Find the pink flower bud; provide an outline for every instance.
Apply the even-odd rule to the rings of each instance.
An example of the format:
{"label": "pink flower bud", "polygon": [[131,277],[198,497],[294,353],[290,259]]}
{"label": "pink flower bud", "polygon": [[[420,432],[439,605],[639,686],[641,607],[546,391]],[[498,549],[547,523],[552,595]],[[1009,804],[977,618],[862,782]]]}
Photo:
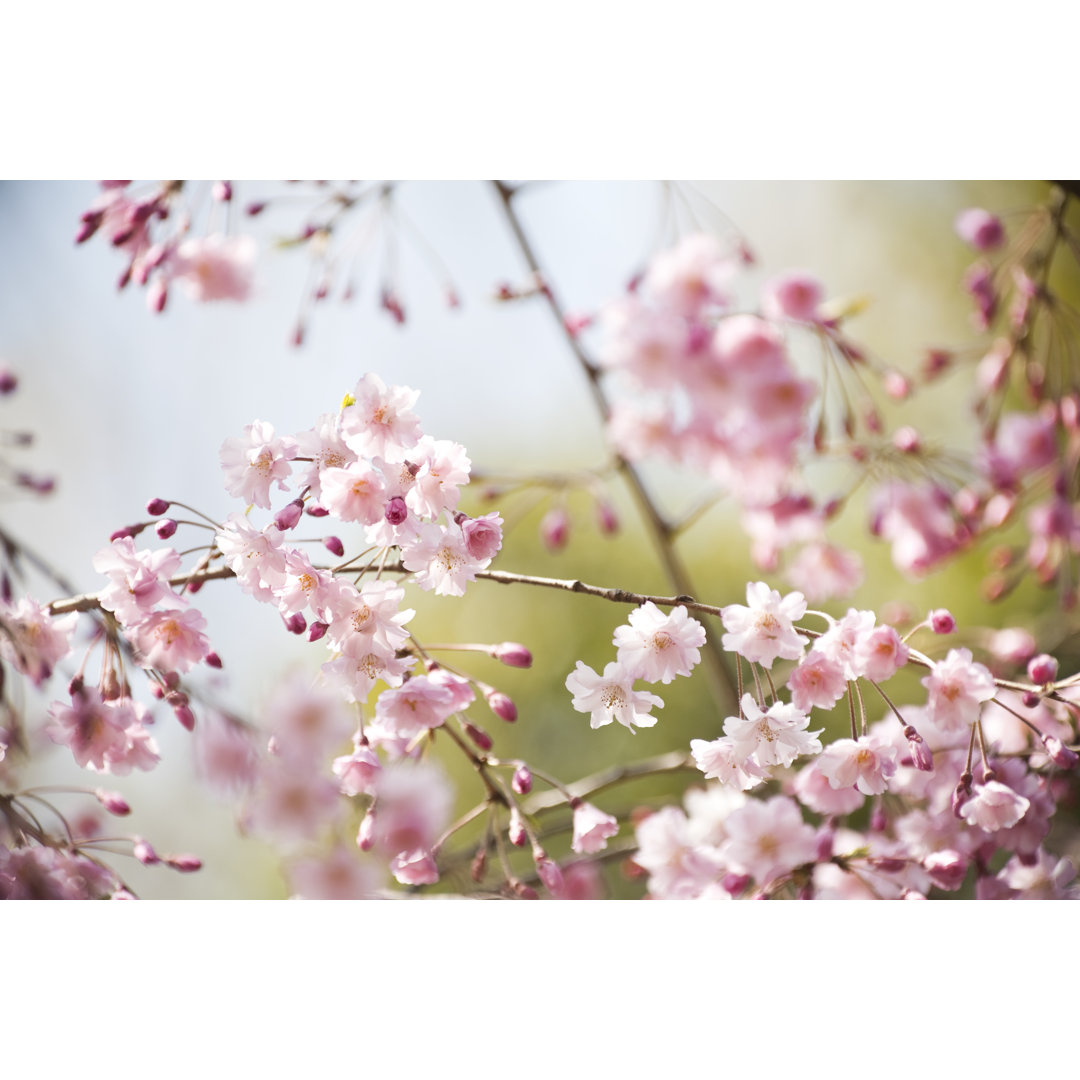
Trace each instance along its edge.
{"label": "pink flower bud", "polygon": [[612,535],[618,532],[620,527],[620,521],[613,507],[605,500],[598,500],[596,506],[597,522],[601,532],[605,535]]}
{"label": "pink flower bud", "polygon": [[929,772],[934,771],[933,758],[932,754],[925,742],[915,729],[910,725],[905,728],[904,733],[908,741],[913,765],[917,770]]}
{"label": "pink flower bud", "polygon": [[500,514],[494,513],[480,518],[467,518],[460,522],[466,547],[472,557],[479,561],[493,558],[501,548],[502,540],[502,520]]}
{"label": "pink flower bud", "polygon": [[148,501],[146,507],[147,513],[153,516],[159,516],[167,511],[170,506],[169,502],[160,498],[153,498]]}
{"label": "pink flower bud", "polygon": [[884,375],[883,384],[886,393],[895,400],[904,400],[909,396],[911,389],[909,380],[898,371],[889,371]]}
{"label": "pink flower bud", "polygon": [[884,807],[880,801],[876,801],[872,809],[869,823],[871,831],[878,832],[884,832],[888,824],[888,818]]}
{"label": "pink flower bud", "polygon": [[205,663],[210,667],[216,669],[220,669],[223,667],[223,663],[219,655],[216,652],[212,651],[207,653],[204,659]]}
{"label": "pink flower bud", "polygon": [[871,856],[867,861],[870,866],[884,873],[898,873],[905,869],[907,864],[907,860],[898,857],[886,856]]}
{"label": "pink flower bud", "polygon": [[508,828],[508,836],[512,844],[519,847],[524,846],[527,842],[527,834],[517,808],[511,810]]}
{"label": "pink flower bud", "polygon": [[309,500],[305,507],[305,513],[312,517],[321,518],[329,515],[329,511],[319,503],[313,500]]}
{"label": "pink flower bud", "polygon": [[384,514],[385,520],[390,524],[394,526],[402,524],[408,517],[408,508],[403,498],[399,496],[395,496],[386,503]]}
{"label": "pink flower bud", "polygon": [[97,788],[94,792],[96,798],[108,812],[117,816],[125,816],[131,812],[130,806],[127,802],[119,793]]}
{"label": "pink flower bud", "polygon": [[248,216],[253,217],[257,216],[265,210],[266,206],[266,202],[253,202],[246,205],[245,212]]}
{"label": "pink flower bud", "polygon": [[1032,683],[1042,686],[1052,682],[1057,678],[1058,670],[1058,661],[1053,657],[1047,654],[1039,654],[1030,660],[1027,667],[1027,674]]}
{"label": "pink flower bud", "polygon": [[971,797],[971,783],[969,778],[966,782],[962,779],[955,787],[951,798],[951,807],[953,815],[958,818],[962,817],[961,810],[964,805]]}
{"label": "pink flower bud", "polygon": [[936,886],[946,891],[957,891],[963,884],[968,870],[968,859],[954,850],[946,849],[927,856],[923,861],[923,866]]}
{"label": "pink flower bud", "polygon": [[16,376],[6,364],[0,364],[0,395],[5,396],[12,393],[16,390],[18,384]]}
{"label": "pink flower bud", "polygon": [[195,715],[187,704],[181,704],[173,708],[176,718],[184,728],[190,732],[194,729],[195,723]]}
{"label": "pink flower bud", "polygon": [[525,900],[539,900],[539,895],[535,889],[521,882],[514,881],[512,885],[513,892],[517,898]]}
{"label": "pink flower bud", "polygon": [[965,210],[958,214],[954,222],[954,230],[961,239],[976,251],[983,252],[995,249],[1001,245],[1005,237],[1004,229],[999,218],[980,207]]}
{"label": "pink flower bud", "polygon": [[527,668],[531,667],[533,659],[531,652],[522,644],[510,642],[504,642],[493,647],[492,656],[507,666],[519,668]]}
{"label": "pink flower bud", "polygon": [[1042,741],[1053,763],[1062,769],[1073,769],[1080,760],[1080,755],[1064,745],[1060,740],[1052,736],[1044,736]]}
{"label": "pink flower bud", "polygon": [[333,554],[338,557],[344,556],[344,547],[340,539],[335,536],[327,536],[323,542],[325,547]]}
{"label": "pink flower bud", "polygon": [[151,284],[147,293],[147,305],[149,310],[154,313],[162,313],[166,308],[168,297],[168,288],[166,280],[158,275]]}
{"label": "pink flower bud", "polygon": [[287,531],[295,527],[300,520],[304,507],[303,500],[298,498],[292,501],[275,515],[274,524],[281,531]]}
{"label": "pink flower bud", "polygon": [[314,642],[320,640],[326,633],[329,627],[328,623],[321,621],[315,621],[309,626],[308,637],[309,642]]}
{"label": "pink flower bud", "polygon": [[231,201],[233,194],[233,189],[231,183],[225,180],[218,180],[213,183],[212,188],[212,198],[216,201],[223,202],[227,202]]}
{"label": "pink flower bud", "polygon": [[732,896],[738,896],[744,891],[751,881],[751,876],[745,873],[729,872],[724,874],[720,883],[722,888]]}
{"label": "pink flower bud", "polygon": [[917,431],[913,428],[909,426],[900,427],[894,434],[893,439],[894,446],[903,453],[916,453],[920,448],[920,439]]}
{"label": "pink flower bud", "polygon": [[170,518],[165,518],[158,522],[155,528],[155,532],[160,539],[167,539],[174,535],[177,529],[177,522]]}
{"label": "pink flower bud", "polygon": [[557,864],[546,857],[544,855],[536,861],[537,872],[541,880],[553,897],[560,898],[565,892],[565,884],[562,873]]}
{"label": "pink flower bud", "polygon": [[196,856],[192,854],[183,854],[179,855],[169,856],[164,859],[165,864],[171,868],[180,872],[185,873],[196,872],[202,868],[202,861]]}
{"label": "pink flower bud", "polygon": [[146,528],[149,523],[142,523],[140,524],[124,527],[113,532],[110,536],[110,541],[114,541],[122,538],[133,538],[137,536]]}
{"label": "pink flower bud", "polygon": [[486,696],[487,703],[495,715],[507,722],[514,722],[517,718],[517,709],[513,701],[506,695],[497,691],[490,691]]}
{"label": "pink flower bud", "polygon": [[514,792],[520,795],[525,795],[532,791],[532,775],[527,766],[522,765],[514,772],[511,782],[511,786]]}
{"label": "pink flower bud", "polygon": [[1026,690],[1021,697],[1022,703],[1026,708],[1033,709],[1037,707],[1040,701],[1038,694]]}
{"label": "pink flower bud", "polygon": [[948,610],[944,609],[937,609],[930,612],[928,617],[933,632],[937,634],[949,634],[955,631],[956,627],[956,623],[954,618]]}
{"label": "pink flower bud", "polygon": [[555,507],[546,514],[540,524],[540,535],[545,546],[552,552],[556,552],[565,547],[569,539],[570,523],[567,513],[562,507]]}
{"label": "pink flower bud", "polygon": [[307,628],[306,620],[302,613],[298,612],[283,620],[288,632],[298,635],[303,634]]}
{"label": "pink flower bud", "polygon": [[475,745],[485,752],[491,749],[493,745],[493,741],[489,734],[479,727],[469,722],[463,722],[463,728],[464,732]]}
{"label": "pink flower bud", "polygon": [[363,851],[370,851],[374,845],[375,839],[375,829],[376,825],[374,809],[372,808],[367,813],[361,823],[358,831],[357,840],[357,846]]}
{"label": "pink flower bud", "polygon": [[150,844],[141,838],[135,838],[133,853],[136,858],[145,865],[153,865],[159,863],[160,859]]}

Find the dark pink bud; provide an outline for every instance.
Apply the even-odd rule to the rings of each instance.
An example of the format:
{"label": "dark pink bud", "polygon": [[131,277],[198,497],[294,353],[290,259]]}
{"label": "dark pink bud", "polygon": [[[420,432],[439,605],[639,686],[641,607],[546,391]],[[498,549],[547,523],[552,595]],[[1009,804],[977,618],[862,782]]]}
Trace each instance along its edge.
{"label": "dark pink bud", "polygon": [[333,554],[338,557],[344,556],[344,547],[340,539],[335,536],[327,536],[323,542],[325,547]]}
{"label": "dark pink bud", "polygon": [[227,202],[231,201],[233,194],[232,184],[228,181],[219,180],[214,182],[212,189],[212,196],[216,201],[223,202]]}
{"label": "dark pink bud", "polygon": [[954,618],[948,610],[944,609],[937,609],[930,612],[929,617],[930,626],[935,634],[949,634],[955,631],[956,627],[956,623]]}
{"label": "dark pink bud", "polygon": [[97,788],[94,792],[95,796],[101,804],[108,812],[117,816],[125,816],[131,812],[131,807],[119,793]]}
{"label": "dark pink bud", "polygon": [[147,305],[150,311],[157,313],[163,312],[167,304],[168,296],[168,288],[167,284],[161,277],[157,277],[151,284],[147,296]]}
{"label": "dark pink bud", "polygon": [[970,208],[959,213],[954,222],[954,230],[961,239],[976,251],[985,252],[999,247],[1005,239],[1004,227],[998,217],[981,208]]}
{"label": "dark pink bud", "polygon": [[827,861],[832,857],[835,839],[835,830],[830,826],[826,826],[820,830],[816,839],[815,856],[816,861],[823,862]]}
{"label": "dark pink bud", "polygon": [[1060,768],[1070,770],[1074,768],[1080,760],[1080,755],[1064,745],[1060,740],[1052,736],[1044,736],[1042,741],[1053,763]]}
{"label": "dark pink bud", "polygon": [[213,651],[207,653],[204,659],[205,663],[211,668],[220,669],[223,667],[223,662],[217,653]]}
{"label": "dark pink bud", "polygon": [[394,526],[402,524],[408,517],[408,509],[404,499],[399,496],[395,496],[386,503],[384,511],[385,520],[390,524]]}
{"label": "dark pink bud", "polygon": [[1039,654],[1030,660],[1027,667],[1027,673],[1031,682],[1041,686],[1053,682],[1057,677],[1059,665],[1055,658],[1047,654]]}
{"label": "dark pink bud", "polygon": [[550,551],[555,552],[565,547],[569,538],[570,526],[569,518],[565,510],[561,507],[555,507],[546,514],[540,524],[540,533],[542,541]]}
{"label": "dark pink bud", "polygon": [[321,621],[315,621],[310,626],[308,632],[308,641],[313,642],[320,640],[326,633],[328,629],[328,623]]}
{"label": "dark pink bud", "polygon": [[284,531],[294,528],[299,521],[303,513],[304,505],[302,499],[296,499],[291,502],[275,515],[274,523],[279,530]]}
{"label": "dark pink bud", "polygon": [[177,529],[177,522],[169,518],[165,518],[158,522],[155,528],[156,533],[160,539],[167,539],[173,535]]}
{"label": "dark pink bud", "polygon": [[133,538],[137,536],[146,528],[149,523],[142,523],[140,524],[124,527],[113,532],[110,536],[110,541],[114,541],[121,538]]}
{"label": "dark pink bud", "polygon": [[520,795],[527,795],[532,789],[532,775],[527,766],[522,765],[514,772],[511,782],[511,786],[514,792]]}
{"label": "dark pink bud", "polygon": [[0,394],[5,396],[12,393],[16,390],[18,383],[17,378],[13,371],[5,364],[0,364]]}
{"label": "dark pink bud", "polygon": [[76,234],[75,241],[77,245],[85,242],[93,236],[98,231],[103,219],[103,214],[88,215],[84,214],[82,222]]}
{"label": "dark pink bud", "polygon": [[917,770],[929,772],[934,771],[933,758],[932,754],[925,742],[915,729],[910,725],[905,728],[904,733],[908,741],[913,765]]}
{"label": "dark pink bud", "polygon": [[193,731],[195,724],[195,715],[187,704],[180,704],[174,708],[174,714],[183,727],[189,731]]}
{"label": "dark pink bud", "polygon": [[186,587],[186,591],[190,594],[194,594],[201,590],[204,584],[203,579],[194,579],[196,580],[189,581]]}
{"label": "dark pink bud", "polygon": [[738,896],[746,889],[751,880],[750,875],[744,873],[728,872],[722,878],[720,883],[723,889],[732,896]]}
{"label": "dark pink bud", "polygon": [[1038,706],[1040,700],[1038,695],[1030,691],[1025,691],[1022,695],[1022,704],[1027,708],[1032,709]]}
{"label": "dark pink bud", "polygon": [[599,500],[596,506],[597,522],[601,532],[606,535],[612,535],[618,532],[620,527],[620,521],[611,504],[605,500]]}
{"label": "dark pink bud", "polygon": [[183,854],[165,857],[164,861],[169,867],[180,872],[185,873],[196,872],[202,868],[202,861],[196,856],[192,854]]}
{"label": "dark pink bud", "polygon": [[501,719],[507,722],[514,722],[517,718],[517,709],[513,701],[506,695],[497,691],[491,691],[486,695],[486,699],[493,713]]}
{"label": "dark pink bud", "polygon": [[320,504],[310,499],[305,506],[305,512],[310,516],[318,518],[324,517],[329,515],[329,511]]}
{"label": "dark pink bud", "polygon": [[150,844],[141,838],[136,838],[133,849],[134,856],[141,862],[146,865],[153,865],[159,863],[160,859]]}
{"label": "dark pink bud", "polygon": [[518,668],[530,668],[533,661],[532,653],[522,644],[509,642],[504,642],[493,647],[492,655],[505,665]]}
{"label": "dark pink bud", "polygon": [[300,611],[283,620],[288,632],[298,635],[303,634],[307,628],[306,620]]}
{"label": "dark pink bud", "polygon": [[909,426],[904,426],[897,430],[893,437],[893,442],[895,447],[902,452],[907,453],[916,453],[920,448],[920,439],[917,431],[913,428]]}
{"label": "dark pink bud", "polygon": [[469,722],[463,722],[463,729],[468,738],[477,746],[485,752],[491,749],[493,745],[493,741],[489,734],[479,727]]}
{"label": "dark pink bud", "polygon": [[[175,691],[179,687],[180,677],[178,673],[174,671],[170,671],[165,676],[165,682],[169,689]],[[187,701],[186,695],[183,700]]]}
{"label": "dark pink bud", "polygon": [[170,506],[169,502],[160,498],[153,498],[148,501],[146,507],[147,513],[153,516],[159,516],[167,511]]}
{"label": "dark pink bud", "polygon": [[247,205],[245,211],[248,216],[255,217],[262,213],[265,209],[267,204],[264,202],[252,202]]}
{"label": "dark pink bud", "polygon": [[951,804],[953,815],[958,818],[962,818],[961,809],[966,802],[970,799],[971,795],[970,780],[966,784],[962,779],[954,789],[951,799]]}
{"label": "dark pink bud", "polygon": [[922,865],[936,886],[946,891],[956,891],[962,886],[967,875],[968,859],[954,850],[946,849],[927,856]]}
{"label": "dark pink bud", "polygon": [[888,824],[888,818],[884,807],[880,801],[876,801],[873,806],[870,818],[870,829],[875,832],[883,832],[886,828]]}
{"label": "dark pink bud", "polygon": [[868,864],[878,870],[884,873],[898,873],[904,869],[907,864],[906,860],[898,857],[880,856],[867,858]]}

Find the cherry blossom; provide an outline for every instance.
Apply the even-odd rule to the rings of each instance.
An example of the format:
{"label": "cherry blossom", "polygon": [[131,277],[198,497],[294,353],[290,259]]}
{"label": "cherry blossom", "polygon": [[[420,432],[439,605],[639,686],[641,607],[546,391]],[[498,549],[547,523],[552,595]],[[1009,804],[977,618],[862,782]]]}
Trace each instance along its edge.
{"label": "cherry blossom", "polygon": [[290,437],[275,437],[273,425],[265,421],[257,420],[244,427],[242,436],[226,438],[221,447],[220,458],[225,478],[225,488],[229,494],[262,508],[270,509],[270,486],[276,482],[279,490],[287,490],[286,478],[291,474],[290,460],[297,455],[297,441]]}
{"label": "cherry blossom", "polygon": [[700,659],[699,647],[705,643],[705,629],[699,622],[689,616],[685,607],[675,607],[666,616],[652,601],[648,601],[629,614],[629,625],[616,628],[612,642],[618,648],[617,659],[634,677],[650,682],[671,683],[677,675],[688,676]]}
{"label": "cherry blossom", "polygon": [[869,734],[858,739],[837,739],[823,750],[817,760],[817,768],[834,788],[856,787],[862,793],[868,795],[880,794],[887,789],[887,781],[895,773],[897,753],[895,747]]}
{"label": "cherry blossom", "polygon": [[806,600],[800,592],[793,592],[782,598],[779,592],[762,582],[747,584],[747,606],[732,604],[723,608],[721,615],[724,626],[729,632],[723,636],[722,643],[725,650],[737,652],[745,658],[770,668],[777,658],[799,659],[809,639],[795,631],[793,622],[803,617],[806,611]]}
{"label": "cherry blossom", "polygon": [[616,835],[618,831],[618,822],[614,817],[600,810],[591,803],[583,802],[574,808],[572,850],[579,854],[591,854],[605,849],[608,839]]}
{"label": "cherry blossom", "polygon": [[995,696],[996,688],[991,672],[982,664],[974,661],[970,649],[951,649],[944,660],[934,663],[930,674],[920,681],[928,689],[928,703],[931,720],[944,730],[957,730],[971,724],[980,716],[980,704]]}
{"label": "cherry blossom", "polygon": [[650,727],[656,725],[657,719],[649,714],[652,707],[663,708],[664,702],[654,694],[632,690],[634,676],[618,661],[608,662],[602,676],[579,660],[575,669],[566,677],[565,685],[573,696],[573,706],[577,711],[591,713],[590,726],[595,729],[616,720],[633,732],[636,727]]}

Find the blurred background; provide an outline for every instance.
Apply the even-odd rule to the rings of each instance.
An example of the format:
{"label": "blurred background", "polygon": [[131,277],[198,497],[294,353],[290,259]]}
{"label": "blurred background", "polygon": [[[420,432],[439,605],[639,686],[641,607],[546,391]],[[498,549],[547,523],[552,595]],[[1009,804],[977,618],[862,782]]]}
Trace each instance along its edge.
{"label": "blurred background", "polygon": [[[416,410],[428,434],[465,444],[477,473],[521,475],[600,466],[607,456],[592,398],[562,333],[540,298],[498,302],[499,285],[526,286],[529,276],[492,188],[483,182],[409,182],[395,188],[396,216],[358,252],[353,300],[341,303],[337,289],[304,316],[304,344],[291,343],[313,275],[308,251],[275,243],[297,231],[319,196],[298,184],[255,219],[242,214],[244,204],[282,193],[281,185],[236,182],[232,231],[252,233],[259,241],[255,296],[247,303],[193,303],[174,289],[163,315],[149,313],[144,290],[115,288],[125,260],[101,236],[76,249],[78,218],[99,193],[95,182],[0,184],[0,358],[20,377],[19,392],[0,401],[2,428],[33,431],[33,446],[7,452],[10,461],[58,480],[51,498],[5,493],[0,522],[86,592],[101,588],[89,562],[116,528],[142,518],[149,497],[184,500],[218,520],[237,507],[222,487],[218,449],[254,419],[270,420],[279,434],[306,430],[368,371],[422,391]],[[951,231],[956,212],[971,205],[1006,214],[1044,199],[1047,185],[1032,183],[737,182],[681,184],[681,226],[742,233],[758,260],[736,286],[743,306],[753,308],[761,281],[786,269],[805,268],[821,278],[830,297],[865,297],[868,306],[849,326],[850,335],[891,366],[914,373],[930,346],[955,347],[975,340],[960,279],[972,256]],[[414,593],[415,626],[427,640],[522,641],[536,657],[532,670],[517,671],[478,657],[467,669],[515,698],[520,718],[511,728],[473,706],[501,756],[523,756],[568,782],[611,763],[678,749],[721,732],[700,678],[658,688],[666,704],[656,727],[633,735],[618,724],[590,732],[587,716],[573,711],[563,682],[579,658],[599,670],[615,656],[610,636],[629,611],[581,596],[478,582],[462,601]],[[189,877],[125,864],[121,870],[144,897],[221,898],[289,895],[271,846],[236,834],[232,808],[203,792],[194,776],[190,736],[163,710],[154,729],[163,758],[155,772],[107,781],[136,808],[125,827],[148,837],[159,851],[195,851],[205,868]],[[650,256],[671,240],[672,194],[654,182],[544,182],[522,192],[516,204],[535,250],[566,310],[590,314],[621,293]],[[627,493],[616,484],[608,493],[623,525],[613,537],[601,535],[590,495],[570,496],[571,537],[565,550],[551,554],[537,536],[549,500],[490,505],[470,490],[461,507],[477,514],[497,507],[512,525],[494,567],[662,594],[668,590]],[[255,719],[281,674],[295,667],[315,671],[326,653],[284,632],[274,612],[243,597],[229,583],[211,583],[197,597],[225,671],[199,680],[219,702]],[[978,597],[985,556],[975,553],[947,574],[908,584],[892,569],[886,546],[865,539],[865,509],[855,502],[832,535],[861,552],[868,573],[852,605],[876,608],[899,597],[918,610],[947,604],[965,622],[1029,618],[1045,600],[1021,590],[991,615]],[[704,602],[743,602],[746,581],[759,579],[729,505],[719,504],[686,535],[680,546]],[[908,404],[887,406],[887,430],[899,423],[946,431],[954,446],[971,445],[975,428],[964,426],[964,381],[947,378]],[[645,479],[663,507],[677,515],[708,489],[703,477],[647,467]],[[610,813],[650,804],[694,779],[685,775],[638,783],[595,800]],[[87,784],[67,750],[43,740],[25,781]],[[475,779],[444,754],[458,785],[460,810],[478,801]],[[400,323],[379,305],[380,290],[389,275],[405,317]],[[641,893],[612,867],[608,887],[614,896]],[[552,854],[565,853],[569,835],[551,840]],[[60,686],[26,708],[42,710]]]}

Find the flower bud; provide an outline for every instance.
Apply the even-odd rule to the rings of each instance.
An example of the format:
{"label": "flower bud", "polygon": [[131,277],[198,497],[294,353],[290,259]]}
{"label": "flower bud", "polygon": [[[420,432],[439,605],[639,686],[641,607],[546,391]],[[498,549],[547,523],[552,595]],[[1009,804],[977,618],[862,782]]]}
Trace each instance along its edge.
{"label": "flower bud", "polygon": [[210,667],[216,669],[220,669],[223,667],[223,663],[219,655],[216,652],[212,651],[207,653],[204,659],[205,663]]}
{"label": "flower bud", "polygon": [[487,703],[495,715],[507,722],[514,722],[517,718],[517,709],[515,704],[506,694],[492,690],[486,696]]}
{"label": "flower bud", "polygon": [[1060,740],[1052,736],[1044,736],[1042,740],[1047,752],[1054,764],[1063,769],[1073,769],[1080,760],[1080,755],[1064,745]]}
{"label": "flower bud", "polygon": [[308,632],[308,638],[309,642],[314,642],[320,640],[326,633],[329,627],[328,623],[321,621],[316,621],[310,624]]}
{"label": "flower bud", "polygon": [[750,875],[743,873],[732,872],[728,871],[722,878],[720,883],[722,888],[732,896],[738,896],[744,891],[751,881]]}
{"label": "flower bud", "polygon": [[868,864],[878,871],[885,873],[898,873],[905,869],[908,861],[904,858],[888,856],[872,856],[867,859]]}
{"label": "flower bud", "polygon": [[192,854],[183,854],[166,857],[163,861],[167,866],[182,873],[196,872],[202,868],[202,861],[196,856]]}
{"label": "flower bud", "polygon": [[884,832],[888,824],[888,818],[885,809],[880,800],[874,802],[871,813],[869,825],[872,832]]}
{"label": "flower bud", "polygon": [[909,396],[911,389],[909,380],[898,371],[893,370],[886,373],[883,380],[883,385],[886,393],[895,400],[904,400]]}
{"label": "flower bud", "polygon": [[1042,686],[1052,682],[1057,678],[1058,670],[1058,661],[1053,657],[1047,654],[1039,654],[1030,660],[1027,667],[1027,674],[1032,683]]}
{"label": "flower bud", "polygon": [[918,771],[934,772],[933,756],[925,742],[916,730],[910,725],[904,729],[904,734],[908,741],[913,765]]}
{"label": "flower bud", "polygon": [[492,656],[507,666],[519,668],[531,668],[533,658],[531,652],[522,644],[510,642],[504,642],[493,647]]}
{"label": "flower bud", "polygon": [[485,849],[481,848],[477,852],[472,861],[470,867],[470,874],[471,878],[475,883],[479,883],[483,879],[486,868],[487,860],[487,853]]}
{"label": "flower bud", "polygon": [[309,500],[305,506],[305,513],[312,517],[321,518],[329,515],[329,511],[319,503],[313,500]]}
{"label": "flower bud", "polygon": [[375,839],[375,828],[376,824],[374,808],[371,808],[365,816],[360,825],[357,837],[357,846],[363,851],[370,851],[374,845]]}
{"label": "flower bud", "polygon": [[174,535],[177,529],[177,522],[170,518],[164,518],[158,522],[155,527],[155,531],[158,537],[164,540],[169,538]]}
{"label": "flower bud", "polygon": [[463,729],[468,738],[483,751],[487,751],[491,749],[493,745],[493,741],[489,734],[479,727],[467,721],[463,723]]}
{"label": "flower bud", "polygon": [[511,843],[515,846],[521,847],[527,843],[527,834],[517,808],[511,810],[508,828],[508,836]]}
{"label": "flower bud", "polygon": [[955,631],[956,627],[955,619],[947,609],[936,609],[929,613],[929,622],[934,633],[939,634],[949,634]]}
{"label": "flower bud", "polygon": [[962,817],[961,810],[963,806],[971,797],[971,793],[970,778],[966,783],[963,779],[955,786],[951,799],[951,807],[953,815],[959,819]]}
{"label": "flower bud", "polygon": [[148,842],[141,838],[136,837],[134,842],[133,853],[136,858],[145,865],[153,865],[159,863],[160,859],[152,847]]}
{"label": "flower bud", "polygon": [[265,210],[266,206],[266,202],[251,202],[245,207],[245,212],[248,216],[253,217],[257,216]]}
{"label": "flower bud", "polygon": [[408,509],[404,499],[399,496],[395,496],[386,503],[384,511],[384,516],[386,521],[393,526],[397,526],[403,523],[408,517]]}
{"label": "flower bud", "polygon": [[303,634],[307,628],[306,620],[302,613],[298,612],[283,620],[288,632],[298,635]]}
{"label": "flower bud", "polygon": [[133,538],[137,536],[146,528],[149,523],[143,523],[124,527],[113,532],[110,536],[110,542],[123,538]]}
{"label": "flower bud", "polygon": [[549,551],[556,552],[565,547],[569,538],[570,524],[569,518],[565,510],[561,507],[555,507],[546,514],[540,524],[540,533],[542,541]]}
{"label": "flower bud", "polygon": [[598,500],[596,506],[597,522],[601,532],[605,535],[612,535],[618,532],[620,527],[620,521],[613,507],[605,500]]}
{"label": "flower bud", "polygon": [[335,536],[328,536],[323,540],[324,545],[331,553],[340,558],[344,555],[344,547],[341,540]]}
{"label": "flower bud", "polygon": [[117,816],[125,816],[131,812],[131,807],[119,793],[97,788],[94,792],[95,797],[108,812]]}
{"label": "flower bud", "polygon": [[281,531],[287,531],[295,527],[301,518],[304,507],[303,500],[298,498],[292,501],[275,515],[274,524]]}
{"label": "flower bud", "polygon": [[976,251],[985,252],[999,247],[1005,239],[1004,228],[999,218],[984,209],[978,208],[971,208],[960,212],[954,222],[954,230],[961,239]]}
{"label": "flower bud", "polygon": [[511,782],[512,790],[517,794],[522,795],[526,795],[530,793],[532,789],[532,775],[527,766],[523,765],[514,772]]}
{"label": "flower bud", "polygon": [[187,704],[180,704],[174,707],[174,714],[182,726],[190,732],[194,729],[195,723],[195,715]]}
{"label": "flower bud", "polygon": [[946,891],[956,891],[962,886],[967,875],[968,859],[954,850],[947,849],[928,855],[923,861],[922,865],[936,886]]}
{"label": "flower bud", "polygon": [[223,202],[227,202],[231,201],[233,194],[233,189],[231,183],[226,180],[218,180],[213,183],[211,191],[212,197],[215,201]]}
{"label": "flower bud", "polygon": [[902,452],[907,453],[915,453],[920,449],[921,443],[918,432],[912,427],[908,426],[903,426],[894,433],[893,439],[893,443],[896,448]]}
{"label": "flower bud", "polygon": [[537,872],[541,880],[553,897],[560,898],[565,892],[565,884],[561,870],[555,862],[542,855],[536,862]]}
{"label": "flower bud", "polygon": [[1033,709],[1037,707],[1040,700],[1038,694],[1026,690],[1022,695],[1021,698],[1022,703],[1026,708]]}

